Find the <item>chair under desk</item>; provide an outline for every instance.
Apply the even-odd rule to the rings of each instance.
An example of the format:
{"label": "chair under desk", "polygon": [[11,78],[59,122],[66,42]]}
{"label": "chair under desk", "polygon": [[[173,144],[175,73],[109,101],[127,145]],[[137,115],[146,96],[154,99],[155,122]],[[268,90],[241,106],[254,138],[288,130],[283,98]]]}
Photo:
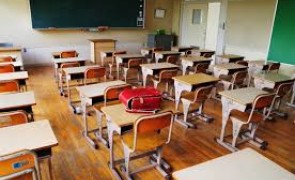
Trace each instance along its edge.
{"label": "chair under desk", "polygon": [[15,61],[11,62],[1,62],[0,65],[5,65],[10,64],[14,66],[14,70],[16,71],[20,71],[23,70],[23,63],[20,61]]}
{"label": "chair under desk", "polygon": [[34,92],[30,91],[26,92],[17,93],[5,94],[0,94],[0,112],[18,110],[23,110],[31,114],[31,118],[33,121],[33,115],[32,106],[36,105],[35,97],[34,96]]}
{"label": "chair under desk", "polygon": [[174,172],[172,175],[175,180],[188,180],[192,179],[211,180],[221,179],[222,180],[230,179],[249,180],[259,180],[276,179],[295,180],[295,176],[291,173],[269,159],[254,150],[250,148],[247,148],[240,151],[219,157],[219,158],[214,159]]}
{"label": "chair under desk", "polygon": [[222,55],[217,55],[216,58],[217,64],[223,64],[230,63],[234,63],[240,60],[244,60],[244,56],[237,55],[233,54],[226,54]]}
{"label": "chair under desk", "polygon": [[[75,112],[76,112],[75,107],[72,106],[71,94],[70,85],[70,81],[75,80],[82,80],[84,77],[84,73],[87,68],[97,67],[101,67],[98,65],[94,65],[90,66],[85,66],[75,67],[63,68],[63,72],[65,73],[66,78],[67,96],[69,105],[73,107],[74,111]],[[60,90],[61,94],[64,94],[64,92],[62,80],[62,76],[59,77],[59,82]]]}
{"label": "chair under desk", "polygon": [[89,137],[89,134],[92,133],[96,132],[98,129],[94,129],[90,130],[88,126],[87,113],[87,106],[92,106],[95,102],[99,101],[99,102],[103,101],[103,98],[105,90],[109,87],[118,85],[122,85],[126,84],[126,82],[120,80],[114,81],[105,82],[94,84],[82,86],[75,87],[79,93],[81,101],[82,112],[82,116],[84,124],[84,128],[83,135],[92,147],[96,148],[97,147],[93,140]]}
{"label": "chair under desk", "polygon": [[179,59],[181,59],[182,69],[182,74],[185,75],[186,73],[187,68],[189,67],[193,67],[200,63],[210,63],[212,60],[212,58],[207,58],[202,56],[198,56],[188,55],[189,56],[184,56]]}
{"label": "chair under desk", "polygon": [[179,66],[169,63],[163,62],[165,63],[157,63],[147,64],[143,64],[141,65],[142,73],[143,82],[143,86],[146,87],[147,79],[148,75],[153,76],[160,73],[160,71],[164,70],[177,69],[179,68]]}
{"label": "chair under desk", "polygon": [[28,72],[26,71],[15,71],[17,72],[1,73],[0,74],[0,81],[9,81],[14,80],[18,81],[20,85],[24,85],[26,90],[27,90],[26,81],[28,78],[29,80]]}
{"label": "chair under desk", "polygon": [[220,136],[221,137],[217,138],[217,143],[218,143],[227,149],[233,152],[237,151],[239,149],[235,148],[232,148],[229,143],[225,141],[225,132],[227,123],[229,119],[229,117],[231,110],[236,109],[240,111],[245,111],[247,107],[251,106],[255,98],[259,95],[263,94],[267,94],[267,92],[262,90],[251,87],[247,88],[242,88],[233,90],[218,92],[221,96],[222,110],[222,124]]}
{"label": "chair under desk", "polygon": [[172,51],[158,51],[154,52],[155,54],[155,59],[156,63],[159,63],[159,60],[162,59],[166,61],[166,59],[168,56],[175,55],[181,55],[181,54],[180,52]]}
{"label": "chair under desk", "polygon": [[[106,115],[108,132],[108,137],[110,149],[109,148],[110,154],[110,160],[109,167],[112,171],[115,176],[119,179],[121,179],[120,175],[119,174],[115,168],[116,165],[124,163],[124,159],[115,159],[114,152],[114,146],[113,137],[115,132],[120,135],[126,131],[133,129],[133,125],[135,121],[139,118],[149,114],[143,113],[132,113],[126,112],[125,107],[123,104],[116,104],[118,105],[113,105],[104,107],[100,110]],[[172,107],[171,101],[165,100],[164,99],[161,103],[161,110],[156,113],[170,111],[174,114],[177,112],[173,106]],[[167,166],[169,166],[166,162],[162,162]]]}
{"label": "chair under desk", "polygon": [[117,77],[115,78],[120,79],[119,72],[120,74],[120,64],[127,63],[128,63],[129,60],[135,58],[143,58],[145,57],[141,54],[117,54],[119,55],[115,55],[116,63],[116,69]]}
{"label": "chair under desk", "polygon": [[39,159],[48,158],[48,163],[50,176],[52,179],[51,165],[52,147],[57,146],[58,142],[48,120],[41,120],[39,121],[6,127],[0,128],[0,156],[6,155],[14,152],[26,149],[34,151],[37,155]]}

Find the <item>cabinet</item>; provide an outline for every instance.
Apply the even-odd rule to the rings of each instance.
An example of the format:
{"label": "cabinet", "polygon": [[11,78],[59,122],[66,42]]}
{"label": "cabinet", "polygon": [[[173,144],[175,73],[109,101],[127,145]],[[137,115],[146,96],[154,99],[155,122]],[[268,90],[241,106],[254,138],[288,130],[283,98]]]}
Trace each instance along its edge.
{"label": "cabinet", "polygon": [[171,47],[174,46],[174,37],[176,36],[172,35],[163,35],[149,34],[148,37],[147,46],[152,48],[153,47],[163,47],[165,51],[166,50],[171,50]]}
{"label": "cabinet", "polygon": [[103,51],[111,51],[115,50],[116,44],[116,40],[110,39],[89,39],[89,40],[91,44],[91,61],[96,64],[101,64],[100,52]]}

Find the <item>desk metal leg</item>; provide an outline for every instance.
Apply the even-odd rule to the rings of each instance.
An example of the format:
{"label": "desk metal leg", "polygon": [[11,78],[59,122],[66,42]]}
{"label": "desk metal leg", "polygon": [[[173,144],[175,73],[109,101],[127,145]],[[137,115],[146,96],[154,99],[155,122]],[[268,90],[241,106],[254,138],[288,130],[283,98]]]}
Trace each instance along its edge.
{"label": "desk metal leg", "polygon": [[182,84],[176,81],[174,81],[175,93],[175,109],[178,110],[179,103],[180,101],[181,93],[185,90],[186,90],[190,91],[191,89],[191,87],[189,88],[186,87]]}
{"label": "desk metal leg", "polygon": [[187,68],[190,67],[185,63],[183,61],[182,66],[182,74],[183,76],[186,75]]}
{"label": "desk metal leg", "polygon": [[146,69],[142,68],[142,74],[143,82],[143,86],[146,87],[147,79],[148,73]]}
{"label": "desk metal leg", "polygon": [[116,71],[117,77],[115,78],[119,80],[121,78],[119,77],[120,71],[119,73],[120,69],[120,63],[118,62],[116,62],[116,69],[117,73]]}

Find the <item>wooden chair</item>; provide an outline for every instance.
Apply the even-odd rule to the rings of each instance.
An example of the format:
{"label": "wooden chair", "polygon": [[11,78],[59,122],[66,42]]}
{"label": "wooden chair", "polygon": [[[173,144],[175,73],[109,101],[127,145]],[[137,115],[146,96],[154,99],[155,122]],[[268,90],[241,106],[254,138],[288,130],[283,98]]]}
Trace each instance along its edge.
{"label": "wooden chair", "polygon": [[10,56],[0,56],[0,63],[5,62],[12,62],[15,60]]}
{"label": "wooden chair", "polygon": [[[123,172],[127,179],[131,179],[131,176],[137,173],[154,167],[167,179],[169,175],[165,172],[167,171],[162,164],[163,160],[162,159],[162,150],[164,146],[170,142],[173,122],[173,116],[171,112],[158,113],[160,114],[150,115],[144,116],[140,118],[134,123],[134,127],[131,131],[124,133],[121,137],[124,151],[125,163],[121,168]],[[152,153],[156,153],[156,158],[155,162],[151,160],[151,165],[145,166],[132,171],[130,169],[130,159],[132,154],[136,154],[136,156],[132,156],[132,159],[138,159],[151,154]],[[164,133],[164,129],[168,129],[168,133]]]}
{"label": "wooden chair", "polygon": [[279,116],[282,117],[287,118],[288,116],[288,114],[280,111],[281,101],[282,103],[282,98],[291,91],[293,87],[294,81],[290,82],[287,82],[279,84],[275,89],[271,89],[265,88],[262,89],[270,93],[275,93],[276,95],[274,105],[272,109],[268,109],[268,113],[267,116],[268,119],[273,119],[270,116],[274,114]]}
{"label": "wooden chair", "polygon": [[62,63],[60,66],[60,68],[58,72],[59,78],[59,86],[61,94],[62,96],[63,94],[63,82],[65,82],[65,74],[63,70],[65,68],[75,67],[79,67],[81,65],[77,62],[69,62],[67,63]]}
{"label": "wooden chair", "polygon": [[39,170],[39,166],[37,156],[34,152],[27,150],[23,150],[14,153],[2,156],[0,156],[0,179],[5,180],[11,179],[15,180],[19,179],[20,180],[29,180],[33,179],[35,180],[39,180],[41,179]]}
{"label": "wooden chair", "polygon": [[123,68],[124,72],[124,76],[125,82],[127,82],[127,78],[129,70],[133,70],[132,69],[137,71],[137,78],[139,83],[140,80],[141,66],[139,65],[143,64],[143,58],[137,58],[135,59],[130,59],[127,64],[128,65],[124,65],[125,67]]}
{"label": "wooden chair", "polygon": [[104,107],[108,105],[112,105],[116,104],[121,103],[119,100],[119,94],[126,89],[130,89],[133,87],[129,84],[125,84],[123,85],[117,85],[108,87],[104,92],[104,101],[102,104],[101,102],[97,103],[94,104],[93,107],[96,113],[97,118],[98,130],[96,134],[96,137],[104,144],[108,147],[108,142],[107,138],[104,138],[103,135],[103,130],[106,126],[105,127],[105,123],[103,123],[103,118],[104,114],[101,110],[102,107]]}
{"label": "wooden chair", "polygon": [[105,80],[106,82],[106,68],[104,67],[90,67],[86,69],[84,73],[84,85],[89,84],[89,79],[91,84],[92,83],[100,82],[102,78],[104,82]]}
{"label": "wooden chair", "polygon": [[241,65],[248,67],[248,62],[244,60],[238,60],[240,61],[236,61],[235,63]]}
{"label": "wooden chair", "polygon": [[113,77],[111,78],[115,77],[113,76],[113,72],[116,71],[113,69],[116,69],[116,60],[115,55],[126,54],[127,54],[127,51],[115,51],[117,52],[113,52],[112,59],[112,61],[109,65],[109,72],[108,73],[109,77]]}
{"label": "wooden chair", "polygon": [[1,81],[0,84],[0,93],[10,93],[19,92],[20,90],[18,82],[14,80],[10,80],[12,81]]}
{"label": "wooden chair", "polygon": [[67,58],[74,57],[78,57],[78,53],[74,50],[70,50],[72,51],[64,51],[60,53],[60,58]]}
{"label": "wooden chair", "polygon": [[3,73],[14,72],[15,70],[14,66],[12,64],[8,64],[2,65],[0,63],[0,73]]}
{"label": "wooden chair", "polygon": [[169,63],[177,65],[179,64],[179,56],[177,55],[169,55],[168,57],[167,55],[167,59],[166,62]]}
{"label": "wooden chair", "polygon": [[181,99],[182,103],[182,106],[183,120],[177,119],[179,118],[176,119],[179,123],[187,128],[189,127],[194,128],[195,128],[195,125],[189,122],[188,121],[188,117],[189,113],[193,113],[193,114],[206,122],[209,122],[213,120],[213,118],[203,113],[203,110],[205,102],[211,96],[212,90],[214,86],[212,85],[208,86],[197,88],[194,92],[190,93],[183,94]]}
{"label": "wooden chair", "polygon": [[171,69],[169,70],[162,70],[159,75],[160,76],[155,76],[152,80],[154,84],[154,88],[158,89],[159,82],[160,83],[164,83],[166,84],[165,91],[165,92],[169,92],[169,87],[171,88],[170,91],[171,90],[169,94],[171,95],[173,85],[174,81],[172,78],[176,76],[177,76],[178,70],[176,69]]}
{"label": "wooden chair", "polygon": [[[225,90],[229,90],[230,89],[232,90],[236,88],[243,87],[246,81],[246,79],[248,76],[248,72],[246,71],[237,71],[239,72],[235,72],[232,76],[222,76],[218,77],[222,80],[221,82],[223,85]],[[229,80],[230,78],[230,82]]]}
{"label": "wooden chair", "polygon": [[22,124],[29,122],[28,115],[25,111],[14,111],[10,112],[6,112],[0,113],[0,128],[11,126],[15,125]]}
{"label": "wooden chair", "polygon": [[280,64],[281,63],[271,63],[268,68],[267,73],[272,72],[274,72],[278,73],[279,72]]}
{"label": "wooden chair", "polygon": [[[235,109],[230,112],[230,118],[233,124],[233,137],[231,146],[232,148],[237,150],[236,145],[238,136],[241,135],[242,139],[241,143],[247,141],[251,142],[250,143],[255,145],[262,149],[266,149],[266,147],[268,143],[262,140],[255,135],[257,129],[259,125],[265,118],[264,114],[259,113],[258,111],[267,108],[272,108],[272,107],[274,103],[275,94],[271,93],[273,94],[264,94],[257,96],[254,100],[252,104],[252,108],[250,112],[243,112]],[[248,125],[248,129],[247,131],[240,134],[242,125]]]}
{"label": "wooden chair", "polygon": [[210,58],[216,53],[214,52],[207,52],[203,54],[203,57]]}
{"label": "wooden chair", "polygon": [[207,73],[207,71],[209,67],[210,63],[208,62],[204,63],[199,63],[194,67],[193,68],[193,73]]}

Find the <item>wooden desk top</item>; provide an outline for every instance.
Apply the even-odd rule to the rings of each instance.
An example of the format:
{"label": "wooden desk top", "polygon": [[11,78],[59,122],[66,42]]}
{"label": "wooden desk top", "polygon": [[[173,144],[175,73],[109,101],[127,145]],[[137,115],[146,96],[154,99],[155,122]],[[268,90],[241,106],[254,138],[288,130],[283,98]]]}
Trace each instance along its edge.
{"label": "wooden desk top", "polygon": [[191,51],[196,52],[209,53],[215,53],[215,51],[214,50],[202,49],[194,49]]}
{"label": "wooden desk top", "polygon": [[224,58],[231,59],[244,58],[244,56],[237,55],[233,54],[225,54],[223,55],[218,55],[218,57]]}
{"label": "wooden desk top", "polygon": [[273,82],[278,83],[276,82],[280,82],[289,81],[293,79],[292,77],[281,74],[275,73],[267,73],[265,74],[261,73],[257,73],[259,74],[254,74],[253,77],[259,79],[261,79],[272,83]]}
{"label": "wooden desk top", "polygon": [[180,55],[181,53],[180,52],[172,51],[156,51],[155,54],[168,55]]}
{"label": "wooden desk top", "polygon": [[116,55],[113,56],[124,59],[125,57],[125,59],[134,58],[141,58],[145,57],[141,54],[120,54]]}
{"label": "wooden desk top", "polygon": [[18,108],[35,105],[36,103],[34,95],[34,92],[30,91],[26,92],[17,93],[5,94],[0,94],[0,110],[12,109],[13,108]]}
{"label": "wooden desk top", "polygon": [[89,39],[89,41],[94,42],[115,42],[118,40],[110,39]]}
{"label": "wooden desk top", "polygon": [[234,69],[243,69],[243,68],[247,69],[249,67],[241,65],[233,63],[228,63],[226,64],[219,64],[214,66],[214,68],[223,69],[227,70]]}
{"label": "wooden desk top", "polygon": [[92,98],[97,97],[105,95],[104,94],[105,89],[111,86],[119,85],[123,85],[127,83],[126,82],[119,80],[115,80],[117,81],[111,81],[105,82],[94,84],[89,85],[81,86],[76,87],[76,88],[79,92],[79,93],[88,98]]}
{"label": "wooden desk top", "polygon": [[201,56],[195,56],[191,55],[189,56],[185,56],[181,57],[181,60],[187,61],[198,62],[203,62],[212,61],[212,58],[208,58]]}
{"label": "wooden desk top", "polygon": [[26,79],[30,78],[28,76],[28,72],[26,71],[15,71],[17,72],[4,73],[0,73],[0,81],[15,80]]}
{"label": "wooden desk top", "polygon": [[23,49],[20,47],[0,47],[0,52],[4,52],[13,51],[20,51]]}
{"label": "wooden desk top", "polygon": [[70,58],[59,58],[53,59],[53,62],[56,64],[60,63],[73,62],[88,61],[88,59],[87,58],[79,57],[72,57]]}
{"label": "wooden desk top", "polygon": [[294,180],[295,178],[294,174],[293,174],[257,152],[249,148],[247,148],[240,151],[233,153],[211,160],[205,162],[185,169],[174,172],[172,175],[176,180],[190,180],[194,179],[209,180],[214,180],[218,179],[223,180],[231,180],[235,179],[244,180],[265,180],[270,179],[283,180]]}
{"label": "wooden desk top", "polygon": [[141,64],[140,66],[147,69],[155,70],[159,69],[172,68],[176,68],[180,67],[178,66],[177,65],[165,62],[161,63],[157,63],[145,64]]}
{"label": "wooden desk top", "polygon": [[42,121],[37,121],[8,127],[0,128],[0,156],[24,149],[33,150],[37,150],[49,148],[58,145],[58,142],[53,132],[50,124],[48,120],[40,120]]}
{"label": "wooden desk top", "polygon": [[198,74],[193,74],[189,75],[179,76],[173,77],[174,80],[184,84],[191,85],[196,85],[206,83],[212,82],[216,82],[220,80],[219,79],[213,76],[208,75],[203,73],[196,73]]}
{"label": "wooden desk top", "polygon": [[[130,113],[125,111],[125,106],[122,104],[116,104],[118,105],[114,105],[103,107],[102,106],[102,111],[107,117],[111,117],[112,121],[117,125],[120,127],[131,125],[140,117],[143,116],[149,115],[151,114],[143,113]],[[172,112],[172,113],[176,113],[175,106],[174,102],[166,100],[162,100],[161,105],[161,109],[159,112],[173,111]]]}
{"label": "wooden desk top", "polygon": [[1,61],[0,66],[3,65],[11,64],[15,67],[22,67],[23,65],[24,64],[20,61],[14,61],[12,62],[2,62]]}
{"label": "wooden desk top", "polygon": [[63,70],[66,74],[70,75],[71,74],[77,74],[84,73],[87,68],[96,67],[101,67],[98,65],[90,65],[92,66],[87,66],[73,67],[63,68]]}
{"label": "wooden desk top", "polygon": [[246,105],[251,104],[258,95],[264,94],[268,94],[267,92],[259,89],[253,88],[255,87],[251,87],[249,88],[243,88],[232,90],[225,91],[219,92],[220,95],[235,101],[241,104]]}

